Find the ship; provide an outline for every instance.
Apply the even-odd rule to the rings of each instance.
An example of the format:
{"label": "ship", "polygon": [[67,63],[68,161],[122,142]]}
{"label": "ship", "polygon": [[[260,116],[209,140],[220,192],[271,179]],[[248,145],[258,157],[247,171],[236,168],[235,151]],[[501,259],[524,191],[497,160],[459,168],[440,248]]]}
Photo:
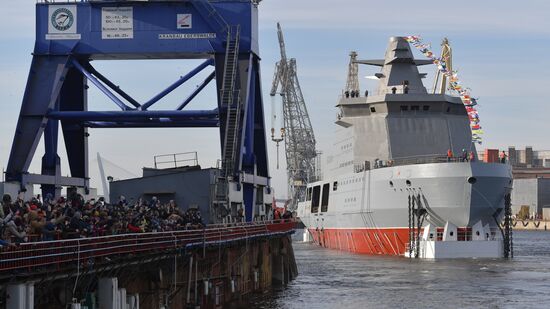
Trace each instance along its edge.
{"label": "ship", "polygon": [[[430,59],[415,59],[406,37],[391,37],[384,59],[353,61],[357,63],[380,67],[380,73],[374,74],[379,84],[373,93],[343,92],[339,99],[335,133],[330,153],[326,153],[322,179],[308,184],[305,200],[298,204],[297,215],[306,227],[304,237],[323,247],[357,253],[429,258],[500,258],[509,250],[509,237],[502,225],[512,184],[511,168],[509,164],[483,162],[478,159],[467,110],[459,96],[428,91],[421,80],[427,75],[419,72],[419,66],[433,64]],[[462,152],[468,153],[468,157],[462,158]]]}

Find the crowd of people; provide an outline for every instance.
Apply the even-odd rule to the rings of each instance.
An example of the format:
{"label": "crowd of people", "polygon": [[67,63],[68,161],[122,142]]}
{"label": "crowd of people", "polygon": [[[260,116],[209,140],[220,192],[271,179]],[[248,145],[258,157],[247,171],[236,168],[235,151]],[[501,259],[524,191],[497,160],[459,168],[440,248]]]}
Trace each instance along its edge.
{"label": "crowd of people", "polygon": [[0,210],[0,247],[15,245],[19,243],[33,241],[43,241],[133,233],[170,231],[194,228],[200,228],[204,226],[199,209],[192,208],[182,212],[173,200],[163,204],[155,196],[149,201],[141,199],[135,202],[128,202],[122,195],[118,203],[108,203],[102,198],[85,201],[80,194],[73,194],[67,197],[54,198],[47,196],[42,199],[40,195],[28,201],[18,198],[13,199],[9,194],[5,194],[2,199]]}

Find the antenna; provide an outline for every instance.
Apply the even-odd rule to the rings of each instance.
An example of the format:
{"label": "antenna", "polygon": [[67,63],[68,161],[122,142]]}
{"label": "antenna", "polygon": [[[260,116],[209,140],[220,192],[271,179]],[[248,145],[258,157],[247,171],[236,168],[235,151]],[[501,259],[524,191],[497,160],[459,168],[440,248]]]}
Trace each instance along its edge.
{"label": "antenna", "polygon": [[356,62],[358,54],[354,51],[350,51],[350,61],[348,67],[348,73],[345,91],[346,94],[352,97],[359,97],[360,91],[359,87],[358,74],[358,63]]}

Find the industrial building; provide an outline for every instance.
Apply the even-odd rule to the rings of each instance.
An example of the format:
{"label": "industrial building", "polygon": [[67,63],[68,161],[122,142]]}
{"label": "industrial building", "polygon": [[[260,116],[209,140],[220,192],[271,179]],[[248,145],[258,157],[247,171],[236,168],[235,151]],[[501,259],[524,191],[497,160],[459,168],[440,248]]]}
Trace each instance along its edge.
{"label": "industrial building", "polygon": [[[208,224],[241,220],[239,213],[240,204],[233,203],[228,211],[214,200],[217,181],[222,171],[218,168],[203,168],[199,165],[177,166],[167,168],[153,168],[143,167],[143,177],[112,181],[109,184],[109,198],[112,203],[116,203],[123,196],[126,201],[132,205],[140,199],[149,204],[155,196],[162,204],[173,200],[181,210],[196,209],[200,211],[204,223]],[[263,200],[272,200],[272,195],[260,187],[256,193],[257,200],[253,209],[253,216],[254,220],[266,219],[271,213],[271,204],[263,204]]]}
{"label": "industrial building", "polygon": [[[541,217],[545,211],[544,208],[550,208],[550,150],[534,150],[532,146],[526,146],[525,149],[518,149],[514,146],[509,146],[505,152],[507,159],[507,163],[512,165],[513,180],[512,203],[512,212],[517,215],[523,205],[529,207],[529,217]],[[485,162],[498,162],[499,158],[499,154],[503,150],[491,149],[486,149],[483,151],[478,152],[478,157]]]}
{"label": "industrial building", "polygon": [[545,208],[550,208],[550,178],[533,178],[529,179],[514,179],[512,194],[512,214],[518,214],[522,206],[529,206],[529,216],[534,218],[543,214]]}

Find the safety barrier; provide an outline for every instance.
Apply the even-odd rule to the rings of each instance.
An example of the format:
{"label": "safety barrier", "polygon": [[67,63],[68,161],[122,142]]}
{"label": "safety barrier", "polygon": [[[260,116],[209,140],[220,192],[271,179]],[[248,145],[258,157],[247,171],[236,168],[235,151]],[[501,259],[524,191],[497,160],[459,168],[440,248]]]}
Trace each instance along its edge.
{"label": "safety barrier", "polygon": [[157,253],[185,248],[211,245],[242,240],[246,240],[261,237],[286,234],[294,230],[295,220],[278,220],[274,221],[213,225],[200,229],[196,229],[166,232],[141,233],[61,240],[27,243],[23,243],[14,247],[6,247],[0,250],[0,272],[11,270],[30,270],[36,267],[52,266],[58,269],[71,264],[92,262],[97,258],[104,258],[132,254]]}

